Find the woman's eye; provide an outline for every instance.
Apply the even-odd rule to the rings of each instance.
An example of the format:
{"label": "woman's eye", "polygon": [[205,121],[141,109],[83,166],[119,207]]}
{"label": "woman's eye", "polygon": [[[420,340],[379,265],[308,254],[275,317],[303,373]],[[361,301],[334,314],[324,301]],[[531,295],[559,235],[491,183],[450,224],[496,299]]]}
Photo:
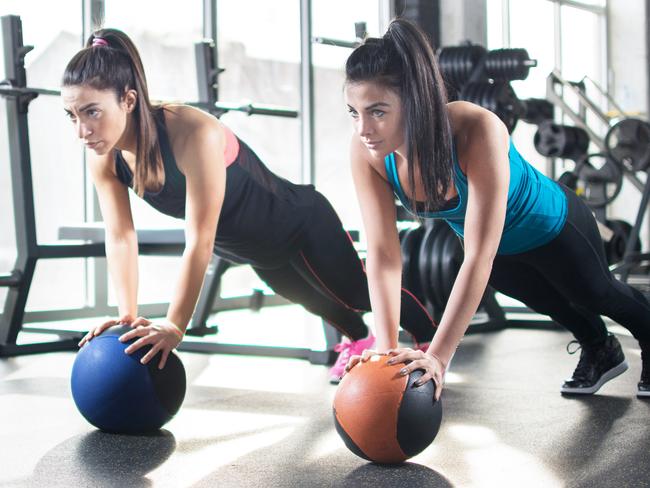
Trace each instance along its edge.
{"label": "woman's eye", "polygon": [[356,111],[350,110],[347,112],[349,113],[351,117],[356,118],[358,117],[358,113]]}
{"label": "woman's eye", "polygon": [[372,112],[372,113],[374,117],[381,117],[386,113],[380,110],[376,110]]}
{"label": "woman's eye", "polygon": [[94,109],[90,109],[87,111],[87,115],[91,117],[96,117],[99,113],[99,111]]}

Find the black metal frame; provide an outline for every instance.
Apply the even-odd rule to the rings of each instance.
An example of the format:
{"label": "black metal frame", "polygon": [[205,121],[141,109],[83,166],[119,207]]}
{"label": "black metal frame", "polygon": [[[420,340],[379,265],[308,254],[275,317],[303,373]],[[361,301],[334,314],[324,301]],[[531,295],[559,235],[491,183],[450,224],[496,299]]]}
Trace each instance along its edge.
{"label": "black metal frame", "polygon": [[[564,79],[558,71],[554,71],[547,76],[546,98],[560,109],[562,113],[570,118],[576,126],[584,130],[592,141],[603,154],[608,152],[604,139],[597,135],[585,122],[587,109],[609,127],[611,120],[586,94],[584,83],[571,82]],[[640,180],[633,169],[622,163],[621,168],[623,175],[642,195],[635,221],[626,244],[626,248],[621,262],[611,267],[611,271],[618,276],[620,280],[627,283],[631,275],[637,273],[636,278],[647,276],[647,268],[650,261],[650,253],[639,253],[634,249],[640,239],[640,232],[650,199],[650,177],[644,182]],[[579,111],[575,112],[558,92],[558,88],[568,89],[576,95],[579,101]],[[604,208],[595,214],[597,218],[604,222],[606,213]],[[616,105],[614,100],[601,90],[602,93],[606,95],[611,103],[622,113],[622,109]],[[646,1],[650,6],[650,0]],[[650,33],[646,34],[650,39]],[[646,25],[650,21],[646,20]]]}

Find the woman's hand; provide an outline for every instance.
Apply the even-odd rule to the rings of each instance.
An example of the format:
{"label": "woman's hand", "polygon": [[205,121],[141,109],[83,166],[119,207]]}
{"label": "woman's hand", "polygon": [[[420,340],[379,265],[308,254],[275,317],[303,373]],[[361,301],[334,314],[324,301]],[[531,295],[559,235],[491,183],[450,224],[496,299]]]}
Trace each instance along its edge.
{"label": "woman's hand", "polygon": [[141,364],[146,364],[160,351],[162,356],[158,366],[161,370],[165,365],[170,352],[178,346],[182,340],[184,334],[182,330],[174,324],[169,323],[163,323],[155,324],[142,317],[140,317],[130,325],[135,328],[119,337],[120,342],[126,342],[139,336],[139,338],[125,349],[125,353],[130,354],[147,345],[151,345],[151,349],[141,358]]}
{"label": "woman's hand", "polygon": [[420,350],[415,350],[408,348],[399,348],[390,350],[386,353],[394,357],[388,360],[388,364],[396,364],[411,361],[404,366],[400,372],[403,375],[407,375],[416,370],[423,370],[424,374],[415,382],[415,386],[419,386],[432,379],[435,384],[435,401],[439,400],[443,386],[444,378],[446,367],[442,361],[438,357],[431,353],[426,353]]}
{"label": "woman's hand", "polygon": [[365,349],[361,355],[352,355],[349,359],[347,364],[345,368],[345,373],[349,372],[354,366],[360,362],[365,362],[369,360],[371,356],[380,354],[376,350],[370,349]]}
{"label": "woman's hand", "polygon": [[127,314],[117,319],[112,319],[105,322],[96,327],[88,332],[77,345],[81,347],[91,340],[95,337],[99,335],[104,331],[109,328],[116,325],[132,325],[136,319],[134,319],[131,315]]}

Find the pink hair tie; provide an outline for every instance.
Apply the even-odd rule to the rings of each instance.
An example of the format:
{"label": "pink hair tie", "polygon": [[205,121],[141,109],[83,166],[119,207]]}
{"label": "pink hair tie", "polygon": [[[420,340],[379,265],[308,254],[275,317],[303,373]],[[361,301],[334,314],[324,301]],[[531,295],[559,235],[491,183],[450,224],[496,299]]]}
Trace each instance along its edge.
{"label": "pink hair tie", "polygon": [[108,46],[108,42],[104,39],[100,37],[95,37],[92,42],[92,47],[101,46]]}

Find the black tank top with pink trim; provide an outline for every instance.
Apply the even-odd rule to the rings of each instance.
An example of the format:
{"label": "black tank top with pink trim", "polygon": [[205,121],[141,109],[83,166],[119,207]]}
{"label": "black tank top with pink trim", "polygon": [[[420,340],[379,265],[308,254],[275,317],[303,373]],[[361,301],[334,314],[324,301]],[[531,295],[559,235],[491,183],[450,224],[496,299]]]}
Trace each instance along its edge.
{"label": "black tank top with pink trim", "polygon": [[[263,268],[277,267],[287,262],[301,247],[312,214],[315,192],[313,185],[298,185],[276,175],[267,168],[253,151],[239,138],[239,151],[234,161],[227,167],[225,196],[217,228],[214,252],[218,255],[236,263],[247,264]],[[164,214],[181,219],[185,218],[186,183],[185,177],[178,168],[171,147],[162,111],[158,111],[155,116],[165,175],[164,186],[157,192],[144,191],[144,200]],[[133,187],[133,175],[120,151],[115,151],[115,166],[118,179],[128,187]]]}

